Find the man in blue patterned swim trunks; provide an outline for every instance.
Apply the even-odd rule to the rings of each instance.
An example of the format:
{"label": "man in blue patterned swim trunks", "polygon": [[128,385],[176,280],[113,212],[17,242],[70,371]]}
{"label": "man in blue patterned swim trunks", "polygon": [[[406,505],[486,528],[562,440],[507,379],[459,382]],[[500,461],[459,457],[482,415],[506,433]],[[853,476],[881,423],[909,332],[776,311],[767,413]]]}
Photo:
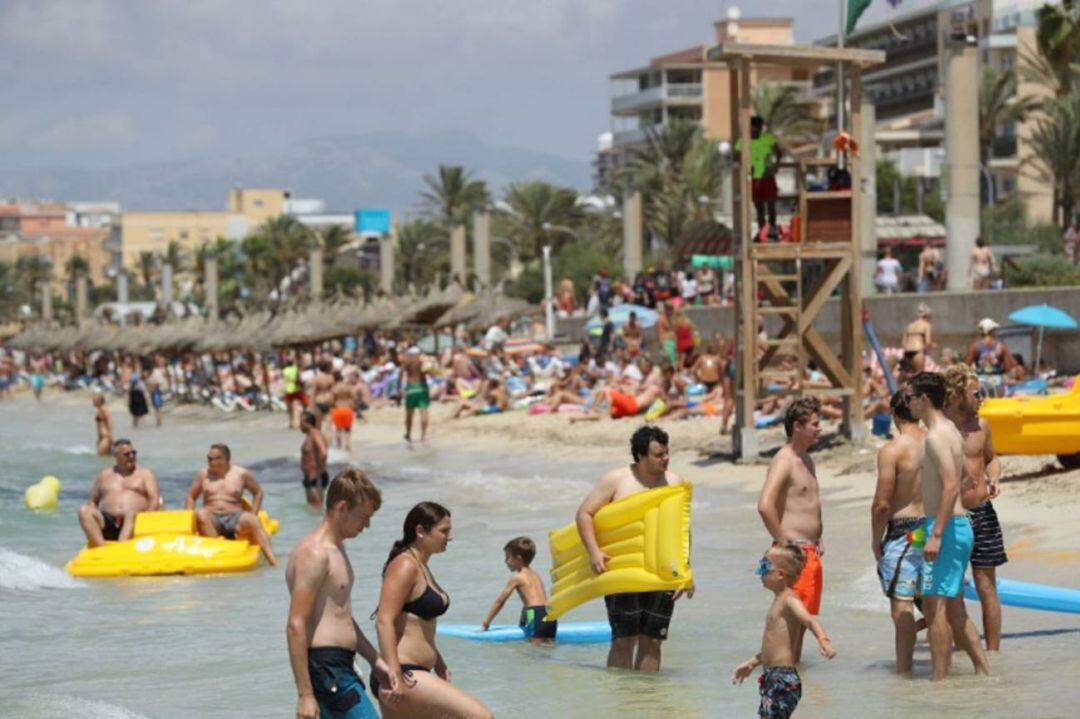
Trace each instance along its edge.
{"label": "man in blue patterned swim trunks", "polygon": [[902,388],[892,396],[890,405],[898,436],[879,449],[877,486],[872,506],[872,550],[877,562],[877,572],[885,595],[889,598],[895,630],[896,670],[899,675],[911,674],[916,636],[914,606],[923,560],[922,556],[924,513],[921,489],[921,459],[924,453],[925,433],[911,414],[909,404],[910,392]]}

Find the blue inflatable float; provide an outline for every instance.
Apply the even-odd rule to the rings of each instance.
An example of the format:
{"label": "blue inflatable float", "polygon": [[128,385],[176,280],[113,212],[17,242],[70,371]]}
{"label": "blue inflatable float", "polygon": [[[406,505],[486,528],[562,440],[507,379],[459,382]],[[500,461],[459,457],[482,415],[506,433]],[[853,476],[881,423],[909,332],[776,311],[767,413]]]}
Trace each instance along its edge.
{"label": "blue inflatable float", "polygon": [[[525,639],[524,631],[516,625],[495,625],[485,631],[479,625],[447,624],[440,623],[437,627],[438,635],[468,639],[475,641],[500,642],[521,641]],[[559,621],[556,641],[562,643],[607,643],[611,641],[611,631],[608,622],[567,622]]]}
{"label": "blue inflatable float", "polygon": [[[1046,611],[1069,613],[1080,613],[1080,590],[1005,579],[999,579],[997,583],[999,599],[1003,605]],[[975,588],[970,579],[965,582],[964,594],[967,599],[978,601],[978,596]]]}

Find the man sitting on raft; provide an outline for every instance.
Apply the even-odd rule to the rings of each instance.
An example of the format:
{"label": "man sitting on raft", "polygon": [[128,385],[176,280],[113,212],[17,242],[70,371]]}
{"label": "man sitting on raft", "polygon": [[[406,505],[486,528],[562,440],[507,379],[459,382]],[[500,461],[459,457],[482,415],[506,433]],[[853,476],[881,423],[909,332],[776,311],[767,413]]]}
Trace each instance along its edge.
{"label": "man sitting on raft", "polygon": [[[199,470],[189,488],[185,501],[185,509],[195,510],[198,497],[203,496],[203,508],[196,511],[198,530],[201,535],[209,537],[221,536],[227,539],[245,539],[259,546],[270,565],[276,565],[277,561],[271,546],[269,537],[257,515],[262,505],[263,491],[253,474],[246,468],[231,464],[231,451],[226,444],[212,444],[207,455],[207,466]],[[243,503],[243,490],[248,490],[252,495],[251,511],[246,510]]]}
{"label": "man sitting on raft", "polygon": [[[659,487],[680,483],[682,479],[667,470],[670,459],[668,434],[658,427],[648,425],[638,428],[630,440],[633,463],[606,473],[584,499],[577,512],[576,521],[581,538],[590,558],[591,567],[597,575],[606,571],[606,562],[611,558],[600,549],[595,533],[594,516],[605,505],[631,495]],[[666,638],[675,600],[684,592],[654,591],[614,594],[604,597],[612,633],[612,643],[606,666],[647,671],[658,671],[661,663],[661,644]],[[685,591],[688,597],[693,597],[693,589]]]}
{"label": "man sitting on raft", "polygon": [[135,516],[138,512],[158,510],[160,497],[157,479],[152,471],[137,466],[137,452],[128,439],[118,439],[113,445],[114,465],[103,470],[95,479],[90,491],[89,501],[78,509],[78,519],[91,547],[103,546],[106,541],[125,541],[132,537]]}

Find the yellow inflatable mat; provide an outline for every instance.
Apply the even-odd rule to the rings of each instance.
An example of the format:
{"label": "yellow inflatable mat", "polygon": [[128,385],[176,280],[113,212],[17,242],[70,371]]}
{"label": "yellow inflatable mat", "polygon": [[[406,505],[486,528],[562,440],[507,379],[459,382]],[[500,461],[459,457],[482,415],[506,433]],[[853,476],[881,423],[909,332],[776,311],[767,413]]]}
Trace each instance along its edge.
{"label": "yellow inflatable mat", "polygon": [[638,493],[614,502],[600,509],[593,519],[599,546],[609,557],[606,571],[599,575],[594,574],[575,522],[550,533],[552,593],[548,605],[547,619],[555,619],[585,602],[613,593],[678,590],[690,588],[693,582],[690,564],[690,520],[692,484],[684,482]]}
{"label": "yellow inflatable mat", "polygon": [[[172,510],[141,513],[137,514],[132,539],[121,542],[108,542],[102,547],[84,547],[65,567],[72,575],[81,577],[144,576],[179,574],[200,574],[245,571],[254,568],[259,559],[259,547],[244,540],[231,540],[220,537],[206,537],[196,534],[194,512],[189,510]],[[259,511],[259,517],[268,533],[273,534],[278,530],[278,523],[264,511]]]}

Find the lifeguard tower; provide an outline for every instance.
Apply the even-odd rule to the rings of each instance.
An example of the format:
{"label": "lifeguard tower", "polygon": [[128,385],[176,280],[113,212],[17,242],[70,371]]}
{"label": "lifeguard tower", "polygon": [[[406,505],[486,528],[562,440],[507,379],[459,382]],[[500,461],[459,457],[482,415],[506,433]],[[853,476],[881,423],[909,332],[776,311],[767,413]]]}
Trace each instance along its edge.
{"label": "lifeguard tower", "polygon": [[[847,132],[853,138],[861,137],[862,70],[885,61],[883,51],[801,45],[768,45],[724,43],[709,49],[708,60],[726,63],[729,68],[731,126],[736,137],[744,138],[732,166],[735,200],[733,220],[736,249],[735,351],[737,368],[734,447],[737,458],[748,459],[758,456],[759,446],[755,428],[755,409],[760,399],[779,394],[835,395],[844,398],[843,432],[850,438],[862,438],[863,429],[861,354],[862,341],[859,237],[860,183],[859,161],[851,161],[852,152],[836,149],[818,156],[784,164],[795,169],[798,210],[790,242],[757,242],[752,219],[750,133],[752,111],[752,73],[758,67],[777,66],[814,70],[828,65],[848,90],[837,97],[838,111],[843,111],[843,94],[848,95]],[[841,324],[840,347],[833,347],[813,324],[829,297],[839,288]],[[850,175],[850,186],[842,189],[822,189],[807,182],[812,173],[819,179],[831,167],[844,168]],[[813,359],[830,386],[807,388],[801,382],[808,359]],[[778,368],[772,363],[779,352],[795,359],[794,367]],[[766,338],[757,338],[762,327]],[[789,386],[799,379],[797,389]],[[804,286],[807,277],[816,278]]]}

